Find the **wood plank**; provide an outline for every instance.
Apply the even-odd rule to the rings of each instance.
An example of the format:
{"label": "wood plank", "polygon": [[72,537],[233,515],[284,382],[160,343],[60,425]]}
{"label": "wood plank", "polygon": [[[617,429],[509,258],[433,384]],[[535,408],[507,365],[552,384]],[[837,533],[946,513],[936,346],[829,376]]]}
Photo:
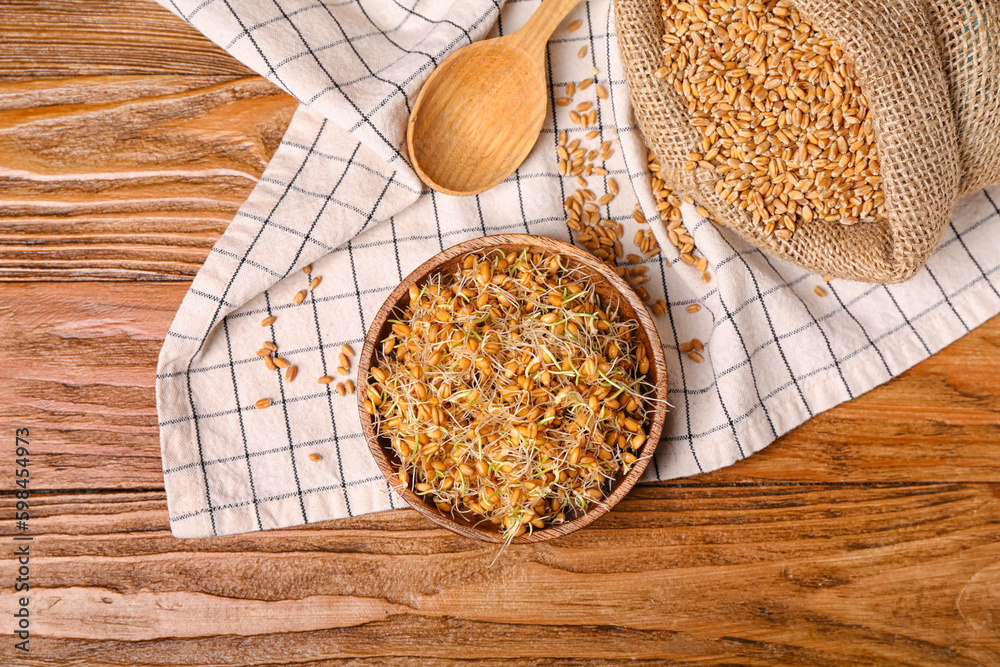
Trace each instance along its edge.
{"label": "wood plank", "polygon": [[[354,658],[506,659],[545,662],[556,658],[605,661],[627,657],[713,664],[997,664],[1000,651],[1000,484],[930,484],[703,487],[639,487],[612,512],[584,531],[551,542],[507,549],[490,568],[497,548],[450,534],[407,510],[278,531],[203,540],[178,541],[167,533],[163,493],[38,495],[33,498],[31,582],[34,632],[32,652],[17,664],[43,665],[58,655],[62,664],[297,664]],[[0,507],[10,511],[14,499],[4,497]]]}
{"label": "wood plank", "polygon": [[[0,365],[0,422],[8,429],[29,426],[37,453],[33,461],[38,484],[47,489],[135,489],[162,488],[154,389],[155,366],[162,340],[187,288],[186,284],[0,283],[0,333],[7,342]],[[676,483],[817,482],[1000,482],[1000,375],[995,372],[1000,354],[1000,320],[998,316],[908,372],[871,392],[814,418],[756,455],[725,469]],[[12,489],[11,478],[0,476],[0,489]]]}
{"label": "wood plank", "polygon": [[245,76],[253,73],[185,22],[152,1],[104,0],[97,2],[81,2],[73,0],[34,0],[30,2],[5,2],[3,9],[3,20],[0,24],[0,77],[34,77],[115,74],[216,74]]}
{"label": "wood plank", "polygon": [[[0,647],[0,664],[433,664],[535,665],[691,662],[714,664],[1000,664],[1000,453],[1000,379],[994,371],[1000,343],[1000,317],[888,384],[807,423],[753,458],[721,471],[662,486],[642,486],[586,532],[543,545],[513,548],[488,567],[497,552],[438,529],[408,510],[279,531],[196,541],[175,540],[167,529],[152,380],[159,346],[191,277],[258,178],[284,131],[295,104],[153,2],[42,0],[5,4],[0,33],[0,279],[30,282],[0,284],[0,420],[6,433],[26,424],[33,430],[33,489],[121,489],[115,493],[35,493],[32,498],[33,653],[14,656],[11,641]],[[7,517],[15,501],[2,475],[0,507]],[[177,281],[155,283],[38,283],[50,280]],[[13,561],[7,552],[0,573],[10,581]]]}
{"label": "wood plank", "polygon": [[[163,488],[155,402],[155,367],[163,339],[188,286],[183,284],[73,283],[0,283],[0,334],[11,342],[0,357],[0,413],[3,423],[31,429],[33,449],[33,480],[42,488]],[[13,488],[13,483],[5,478],[0,489]]]}
{"label": "wood plank", "polygon": [[190,280],[255,184],[276,149],[298,103],[260,77],[204,76],[108,76],[0,82],[0,213],[0,280]]}

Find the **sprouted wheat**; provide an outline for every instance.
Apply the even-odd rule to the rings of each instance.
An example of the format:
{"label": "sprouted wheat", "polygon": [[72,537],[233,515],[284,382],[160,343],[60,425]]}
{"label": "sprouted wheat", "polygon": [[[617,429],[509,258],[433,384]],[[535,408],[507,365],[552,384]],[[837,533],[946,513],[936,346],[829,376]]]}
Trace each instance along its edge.
{"label": "sprouted wheat", "polygon": [[441,512],[499,526],[507,541],[526,532],[565,522],[605,499],[614,479],[631,469],[646,438],[651,415],[652,385],[647,379],[650,360],[636,334],[638,323],[623,318],[599,296],[589,275],[557,254],[492,251],[469,254],[452,274],[432,276],[424,285],[410,287],[409,302],[392,322],[392,333],[380,342],[371,371],[363,409],[373,415],[377,434],[389,439],[399,461],[399,481],[435,504]]}

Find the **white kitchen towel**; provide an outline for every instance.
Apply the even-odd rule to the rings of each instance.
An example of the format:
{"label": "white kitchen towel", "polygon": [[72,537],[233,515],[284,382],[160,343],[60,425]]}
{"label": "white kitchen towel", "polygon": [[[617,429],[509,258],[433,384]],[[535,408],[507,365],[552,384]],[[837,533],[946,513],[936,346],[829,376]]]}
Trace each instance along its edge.
{"label": "white kitchen towel", "polygon": [[[159,360],[157,395],[164,473],[172,532],[179,537],[203,537],[296,525],[401,507],[370,458],[359,424],[355,399],[315,380],[335,372],[342,343],[359,350],[367,327],[383,300],[404,276],[428,257],[462,240],[491,233],[523,232],[576,241],[566,225],[562,202],[577,186],[556,172],[557,132],[564,130],[590,148],[614,141],[607,175],[586,179],[600,197],[613,176],[623,187],[601,216],[623,224],[625,253],[635,252],[633,208],[639,202],[664,252],[644,262],[651,280],[643,287],[669,307],[657,320],[667,359],[672,410],[646,480],[663,480],[711,471],[751,455],[808,418],[885,382],[1000,311],[1000,187],[963,199],[936,255],[916,278],[903,285],[883,286],[822,279],[762,254],[685,207],[685,222],[709,263],[710,283],[678,259],[656,215],[641,137],[634,124],[615,41],[610,0],[584,0],[557,30],[547,48],[551,108],[539,141],[522,167],[502,184],[478,197],[458,198],[424,190],[403,156],[405,120],[424,79],[450,52],[472,41],[518,29],[539,4],[536,0],[170,0],[160,0],[218,44],[303,102],[265,173],[198,273],[169,331]],[[567,84],[594,76],[612,95],[599,100],[594,85],[575,96],[597,108],[596,139],[568,122],[568,108],[553,105]],[[293,383],[266,368],[256,352],[269,339],[299,371]],[[705,343],[704,363],[695,363],[677,348],[694,337]],[[323,281],[297,306],[292,297],[318,275]],[[261,397],[273,401],[270,409],[254,409]]]}

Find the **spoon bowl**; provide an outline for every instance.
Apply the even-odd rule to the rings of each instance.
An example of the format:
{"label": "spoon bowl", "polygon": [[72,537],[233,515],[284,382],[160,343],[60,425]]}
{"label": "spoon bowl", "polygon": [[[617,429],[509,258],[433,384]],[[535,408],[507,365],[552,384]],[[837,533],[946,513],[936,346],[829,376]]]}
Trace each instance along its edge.
{"label": "spoon bowl", "polygon": [[422,181],[436,190],[453,195],[478,194],[494,186],[512,173],[527,157],[542,127],[546,105],[546,83],[544,74],[532,56],[514,44],[496,39],[475,43],[449,57],[434,73],[435,79],[462,82],[462,85],[432,85],[436,80],[429,80],[413,108],[407,135],[407,144],[413,166]]}
{"label": "spoon bowl", "polygon": [[407,130],[407,146],[413,168],[424,183],[445,194],[465,196],[478,194],[493,187],[514,172],[527,156],[538,138],[545,116],[547,93],[544,47],[553,30],[579,0],[545,0],[523,27],[510,35],[471,44],[450,55],[431,75],[423,86],[410,115]]}

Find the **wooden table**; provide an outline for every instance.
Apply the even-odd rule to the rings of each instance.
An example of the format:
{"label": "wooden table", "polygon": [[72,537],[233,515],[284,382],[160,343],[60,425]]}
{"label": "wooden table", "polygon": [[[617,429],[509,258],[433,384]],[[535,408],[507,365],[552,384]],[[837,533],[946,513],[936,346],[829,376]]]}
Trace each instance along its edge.
{"label": "wooden table", "polygon": [[[999,664],[1000,643],[1000,317],[993,320],[898,378],[816,418],[750,459],[722,471],[664,484],[640,486],[610,514],[583,532],[539,546],[512,548],[490,569],[495,550],[436,528],[409,510],[297,528],[195,541],[179,541],[169,534],[154,406],[154,370],[161,341],[194,273],[261,174],[296,104],[152,2],[117,0],[3,0],[0,4],[0,287],[2,470],[4,623],[0,663],[22,665],[339,664],[361,657],[364,664],[442,664],[461,659],[488,665],[515,658],[519,664],[607,663],[625,658],[715,664]],[[15,652],[10,634],[14,561],[14,433],[25,426],[31,432],[31,652]]]}

